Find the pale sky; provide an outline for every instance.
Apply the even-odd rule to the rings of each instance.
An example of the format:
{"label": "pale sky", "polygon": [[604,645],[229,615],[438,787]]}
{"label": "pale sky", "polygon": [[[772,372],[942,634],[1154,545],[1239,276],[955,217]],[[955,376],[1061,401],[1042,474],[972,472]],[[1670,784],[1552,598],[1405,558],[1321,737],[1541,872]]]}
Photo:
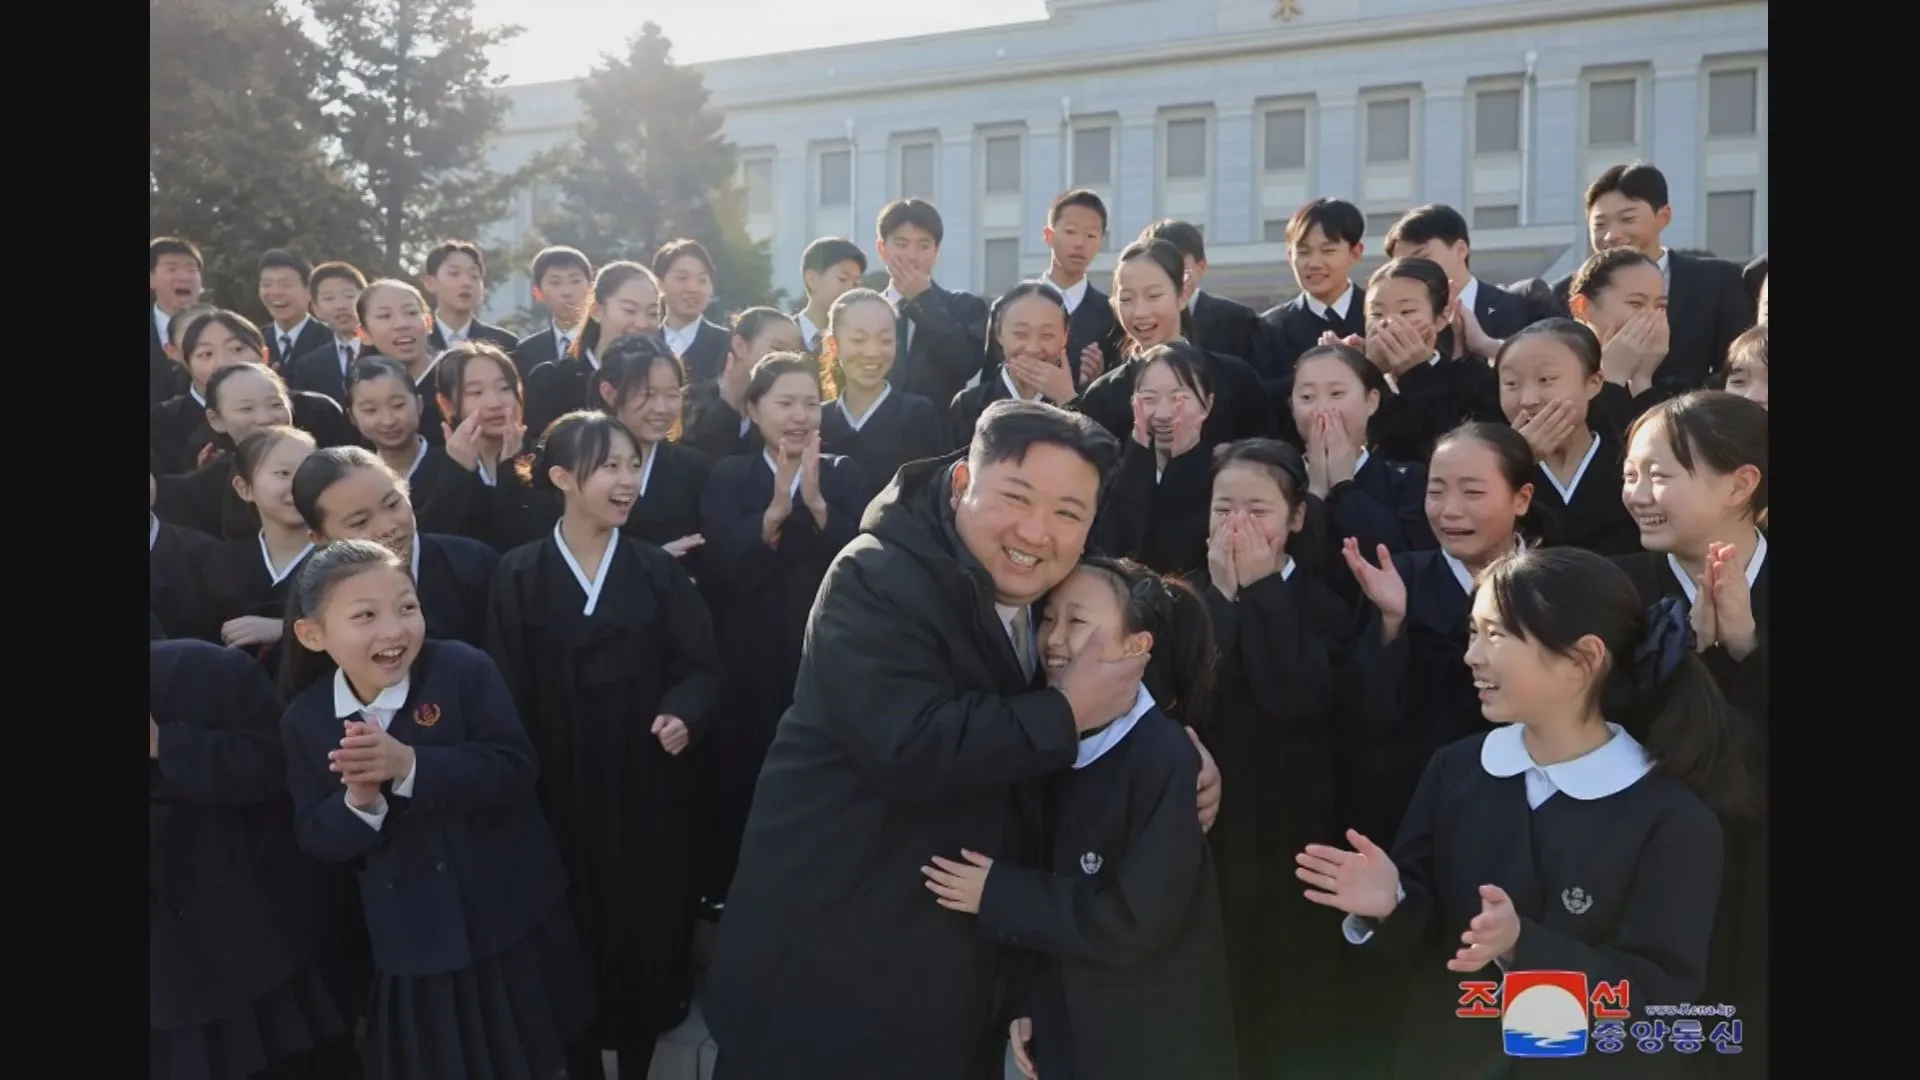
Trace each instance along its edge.
{"label": "pale sky", "polygon": [[1045,0],[733,0],[478,0],[476,8],[480,22],[520,24],[525,32],[493,55],[494,69],[515,84],[572,78],[586,74],[602,53],[619,53],[647,20],[658,24],[673,44],[675,61],[688,63],[905,37],[1045,18]]}

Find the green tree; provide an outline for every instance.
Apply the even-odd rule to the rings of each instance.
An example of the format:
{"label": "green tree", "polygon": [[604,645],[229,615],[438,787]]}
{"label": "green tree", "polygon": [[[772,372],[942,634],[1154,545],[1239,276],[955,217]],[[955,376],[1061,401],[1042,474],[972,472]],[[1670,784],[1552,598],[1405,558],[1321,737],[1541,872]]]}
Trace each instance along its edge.
{"label": "green tree", "polygon": [[700,241],[716,261],[716,309],[729,310],[782,300],[771,284],[771,269],[766,243],[753,241],[745,231],[745,195],[736,182],[735,152],[722,133],[722,115],[711,107],[701,74],[673,64],[670,42],[651,21],[630,42],[626,56],[605,58],[581,84],[578,93],[584,107],[578,143],[557,155],[551,173],[561,198],[556,212],[535,222],[546,243],[571,244],[599,262],[624,258],[647,262],[660,243],[683,235]]}
{"label": "green tree", "polygon": [[444,237],[482,241],[485,228],[504,218],[527,170],[495,174],[484,161],[491,141],[501,128],[509,104],[497,91],[505,78],[491,72],[487,50],[519,35],[519,26],[478,27],[474,19],[474,0],[307,0],[331,69],[321,87],[340,162],[365,202],[368,224],[387,272],[418,271],[426,250]]}
{"label": "green tree", "polygon": [[178,235],[199,244],[208,262],[205,277],[210,300],[264,319],[256,288],[256,259],[270,247],[290,247],[315,261],[338,257],[362,264],[375,255],[358,199],[324,151],[325,120],[309,89],[326,62],[290,15],[271,0],[150,0],[150,234]]}

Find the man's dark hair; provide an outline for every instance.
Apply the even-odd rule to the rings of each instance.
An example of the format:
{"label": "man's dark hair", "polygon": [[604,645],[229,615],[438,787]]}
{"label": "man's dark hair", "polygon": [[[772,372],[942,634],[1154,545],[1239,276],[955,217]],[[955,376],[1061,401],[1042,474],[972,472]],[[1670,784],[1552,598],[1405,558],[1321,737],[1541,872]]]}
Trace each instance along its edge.
{"label": "man's dark hair", "polygon": [[285,249],[275,248],[265,252],[259,259],[257,273],[263,273],[270,269],[289,269],[295,271],[299,278],[303,287],[309,283],[312,271],[311,265],[304,258],[293,252]]}
{"label": "man's dark hair", "polygon": [[692,258],[700,262],[710,276],[717,276],[714,262],[706,248],[697,241],[689,238],[675,238],[661,245],[654,254],[651,267],[656,277],[664,279],[672,269],[674,264],[681,258]]}
{"label": "man's dark hair", "polygon": [[536,286],[552,271],[566,269],[578,269],[584,276],[592,277],[593,270],[585,255],[576,248],[560,245],[543,248],[536,256],[532,265],[532,277]]}
{"label": "man's dark hair", "polygon": [[1048,226],[1056,224],[1064,210],[1070,207],[1081,207],[1098,215],[1104,234],[1109,222],[1107,210],[1104,202],[1096,192],[1083,188],[1076,188],[1058,195],[1050,205],[1047,217]]}
{"label": "man's dark hair", "polygon": [[196,266],[204,269],[204,261],[198,248],[190,242],[177,237],[163,236],[150,240],[150,274],[156,269],[161,258],[170,255],[178,255],[190,258]]}
{"label": "man's dark hair", "polygon": [[1189,222],[1172,219],[1164,219],[1153,223],[1142,230],[1139,239],[1159,239],[1171,243],[1182,256],[1200,262],[1206,261],[1204,240],[1201,231]]}
{"label": "man's dark hair", "polygon": [[321,264],[314,269],[309,277],[309,287],[317,292],[322,283],[330,279],[338,279],[351,282],[357,290],[365,290],[367,283],[365,276],[355,267],[343,261],[333,261]]}
{"label": "man's dark hair", "polygon": [[944,243],[944,226],[938,210],[931,202],[916,198],[895,199],[883,207],[877,219],[877,236],[884,241],[901,227],[911,225],[919,228],[931,235],[936,245]]}
{"label": "man's dark hair", "polygon": [[1074,452],[1098,470],[1102,492],[1119,465],[1120,445],[1113,435],[1088,416],[1041,402],[1005,399],[989,404],[977,421],[968,451],[968,468],[976,475],[983,467],[1005,461],[1020,462],[1036,444],[1055,444]]}
{"label": "man's dark hair", "polygon": [[863,275],[867,270],[867,259],[862,250],[855,243],[840,237],[821,237],[811,242],[803,252],[802,272],[823,272],[829,268],[844,262],[854,262]]}
{"label": "man's dark hair", "polygon": [[1628,199],[1646,203],[1656,212],[1669,205],[1669,192],[1667,180],[1657,168],[1644,162],[1612,166],[1602,173],[1586,190],[1582,208],[1589,212],[1600,197],[1616,191]]}
{"label": "man's dark hair", "polygon": [[1338,198],[1320,197],[1305,203],[1294,212],[1285,229],[1285,236],[1289,245],[1299,245],[1317,225],[1326,239],[1351,247],[1362,243],[1366,228],[1365,215],[1352,203]]}
{"label": "man's dark hair", "polygon": [[429,252],[425,260],[424,271],[427,276],[436,276],[445,260],[455,254],[464,254],[472,259],[478,272],[483,278],[485,274],[485,261],[481,250],[472,242],[448,240],[441,243]]}
{"label": "man's dark hair", "polygon": [[1390,227],[1385,239],[1385,251],[1390,258],[1394,256],[1396,247],[1401,244],[1420,246],[1434,240],[1446,245],[1457,243],[1470,243],[1468,225],[1461,213],[1448,205],[1433,203],[1408,211]]}

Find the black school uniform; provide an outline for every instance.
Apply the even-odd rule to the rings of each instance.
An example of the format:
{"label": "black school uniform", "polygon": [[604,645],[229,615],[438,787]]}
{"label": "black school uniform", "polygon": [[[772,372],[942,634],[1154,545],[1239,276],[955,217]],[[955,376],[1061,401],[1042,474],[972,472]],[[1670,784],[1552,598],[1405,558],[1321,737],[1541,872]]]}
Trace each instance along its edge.
{"label": "black school uniform", "polygon": [[1328,990],[1338,979],[1337,916],[1303,898],[1291,857],[1309,843],[1337,843],[1342,834],[1335,803],[1337,711],[1344,663],[1353,628],[1353,610],[1319,578],[1288,557],[1281,570],[1240,589],[1232,602],[1212,588],[1205,573],[1193,580],[1208,604],[1218,648],[1217,693],[1206,739],[1234,796],[1208,837],[1218,855],[1243,1077],[1331,1076],[1340,1060],[1338,999]]}
{"label": "black school uniform", "polygon": [[[1004,368],[997,368],[990,372],[977,384],[961,391],[952,398],[948,408],[948,446],[943,453],[969,446],[979,419],[989,405],[997,401],[1017,399],[1021,396]],[[1068,403],[1050,401],[1041,394],[1026,400],[1042,401],[1066,408]]]}
{"label": "black school uniform", "polygon": [[[462,341],[491,344],[510,355],[518,348],[519,339],[510,332],[498,327],[486,324],[475,318],[467,327]],[[429,334],[429,340],[435,352],[444,351],[449,347],[442,323],[436,322]]]}
{"label": "black school uniform", "polygon": [[346,380],[347,370],[359,354],[359,342],[342,342],[336,338],[296,357],[282,374],[290,389],[321,394],[332,399],[344,409],[348,407]]}
{"label": "black school uniform", "polygon": [[1257,343],[1260,336],[1258,314],[1246,305],[1202,291],[1196,291],[1189,306],[1191,330],[1190,340],[1204,350],[1238,358],[1251,363],[1257,351]]}
{"label": "black school uniform", "polygon": [[290,336],[270,322],[262,329],[268,351],[268,363],[275,371],[284,373],[285,369],[293,360],[325,345],[334,337],[331,329],[308,315],[291,332],[291,348],[282,349],[282,338]]}
{"label": "black school uniform", "polygon": [[[1728,1077],[1764,1076],[1768,1057],[1769,1007],[1769,850],[1767,816],[1764,810],[1758,817],[1721,816],[1725,837],[1725,885],[1715,926],[1707,989],[1692,1000],[1731,1003],[1745,1020],[1743,1051],[1721,1063]],[[1725,695],[1747,720],[1750,767],[1763,784],[1767,775],[1769,730],[1768,653],[1770,592],[1766,537],[1760,536],[1747,571],[1758,646],[1745,660],[1736,661],[1723,647],[1711,647],[1701,655]],[[1651,605],[1668,596],[1680,597],[1690,608],[1698,589],[1670,555],[1643,551],[1614,560],[1634,582],[1644,604]]]}
{"label": "black school uniform", "polygon": [[730,456],[755,453],[763,447],[763,441],[755,427],[720,396],[717,381],[691,385],[687,402],[687,415],[682,442],[701,451],[716,462]]}
{"label": "black school uniform", "polygon": [[1365,335],[1364,300],[1361,289],[1349,284],[1345,293],[1331,305],[1322,305],[1303,291],[1287,301],[1262,313],[1255,356],[1247,358],[1255,367],[1282,426],[1284,438],[1301,446],[1301,435],[1294,430],[1289,405],[1294,372],[1299,356],[1317,345],[1324,334],[1331,332],[1342,339],[1352,335]]}
{"label": "black school uniform", "polygon": [[[1216,445],[1251,437],[1278,437],[1278,421],[1252,368],[1243,360],[1228,355],[1206,352],[1215,403],[1203,424],[1200,448],[1210,453]],[[1136,356],[1096,380],[1076,399],[1075,408],[1098,422],[1123,443],[1132,439],[1133,420],[1132,399],[1139,360]]]}
{"label": "black school uniform", "polygon": [[542,364],[559,360],[565,353],[557,328],[550,323],[548,327],[521,339],[510,352],[523,383],[533,370]]}
{"label": "black school uniform", "polygon": [[[222,452],[231,452],[234,446],[230,437],[215,432],[206,420],[206,400],[191,390],[150,409],[150,446],[160,469],[169,474],[186,474],[198,467],[201,453],[209,444]],[[338,403],[324,395],[302,391],[289,391],[291,424],[313,436],[318,448],[361,444],[361,438],[348,420]]]}
{"label": "black school uniform", "polygon": [[150,407],[184,392],[189,377],[182,365],[175,363],[166,353],[166,331],[161,327],[169,319],[155,306],[149,305],[149,331],[150,359],[149,372],[150,392],[149,401]]}
{"label": "black school uniform", "polygon": [[[1115,318],[1109,296],[1093,286],[1090,278],[1083,278],[1084,291],[1069,311],[1067,365],[1073,375],[1076,389],[1083,388],[1090,380],[1082,381],[1079,358],[1088,345],[1098,345],[1102,356],[1100,375],[1118,366],[1121,361],[1120,352],[1123,334]],[[1066,297],[1070,291],[1053,283],[1049,277],[1041,280]],[[990,382],[992,373],[987,372],[981,383]]]}
{"label": "black school uniform", "polygon": [[[277,573],[269,566],[263,533],[256,532],[253,536],[227,540],[203,549],[197,563],[197,577],[207,618],[202,625],[203,639],[220,645],[220,629],[227,621],[246,616],[257,616],[283,622],[286,613],[288,592],[293,578],[313,548],[312,543]],[[245,653],[258,661],[270,675],[278,672],[285,639],[268,645],[245,647]]]}
{"label": "black school uniform", "polygon": [[159,758],[150,761],[150,1069],[153,1080],[244,1080],[267,1068],[306,1065],[311,1076],[358,1076],[351,1041],[358,997],[334,969],[334,943],[317,940],[309,897],[318,866],[295,848],[278,727],[280,708],[267,675],[235,651],[188,639],[150,645],[150,714],[158,727]]}
{"label": "black school uniform", "polygon": [[679,355],[689,383],[717,380],[723,371],[731,344],[732,335],[729,330],[703,317],[699,321],[694,337],[684,353]]}
{"label": "black school uniform", "polygon": [[461,641],[478,647],[485,643],[486,613],[500,555],[485,544],[467,537],[414,533],[410,564],[429,638]]}
{"label": "black school uniform", "polygon": [[1106,555],[1134,559],[1163,574],[1181,575],[1205,569],[1211,504],[1211,452],[1203,444],[1169,460],[1162,471],[1156,451],[1128,436],[1119,470],[1103,494],[1092,532],[1096,548]]}
{"label": "black school uniform", "polygon": [[695,912],[692,780],[688,757],[668,754],[649,730],[656,715],[682,718],[695,746],[708,737],[723,679],[707,606],[677,560],[654,546],[614,535],[599,566],[579,568],[561,541],[557,524],[547,539],[515,549],[502,561],[489,616],[489,644],[542,763],[539,791],[571,882],[571,911],[595,970],[600,1021],[589,1037],[590,1050],[619,1049],[624,1069],[643,1071],[657,1036],[686,1018],[691,992],[690,944]]}
{"label": "black school uniform", "polygon": [[423,436],[417,435],[415,456],[402,475],[408,486],[409,501],[413,507],[416,529],[424,533],[463,536],[489,543],[490,518],[485,515],[483,486],[474,474],[465,470],[451,459],[443,448],[430,445]]}
{"label": "black school uniform", "polygon": [[1639,529],[1621,498],[1622,455],[1616,442],[1591,431],[1587,450],[1570,482],[1564,485],[1543,460],[1536,467],[1539,474],[1534,485],[1534,505],[1542,507],[1556,525],[1559,543],[1588,549],[1608,557],[1640,552]]}
{"label": "black school uniform", "polygon": [[890,381],[899,389],[934,402],[948,401],[981,371],[985,362],[985,336],[989,310],[984,299],[963,290],[949,290],[930,282],[927,289],[911,300],[900,298],[890,286],[885,296],[897,305],[896,338],[898,353]]}
{"label": "black school uniform", "polygon": [[1368,448],[1361,450],[1352,479],[1333,486],[1325,502],[1327,551],[1325,556],[1330,582],[1336,592],[1350,603],[1357,603],[1361,593],[1340,552],[1345,538],[1355,538],[1360,551],[1373,561],[1381,543],[1394,553],[1430,550],[1438,546],[1425,510],[1426,469],[1422,464],[1392,461]]}
{"label": "black school uniform", "polygon": [[[1490,883],[1505,890],[1522,922],[1511,971],[1572,971],[1586,975],[1589,998],[1599,983],[1628,983],[1631,1004],[1658,1005],[1704,1001],[1708,945],[1721,881],[1721,830],[1713,812],[1677,779],[1652,769],[1641,746],[1615,725],[1611,741],[1573,761],[1540,768],[1528,755],[1517,723],[1444,747],[1426,768],[1391,853],[1405,895],[1394,913],[1378,922],[1349,917],[1341,929],[1354,947],[1403,964],[1410,983],[1395,1076],[1524,1078],[1565,1076],[1639,1078],[1675,1075],[1687,1061],[1673,1053],[1603,1052],[1591,1042],[1585,1055],[1562,1061],[1506,1057],[1500,1021],[1457,1017],[1463,980],[1501,981],[1501,970],[1492,964],[1470,976],[1447,969],[1465,927],[1482,909],[1479,886]],[[1596,1024],[1583,1006],[1581,1024],[1590,1033]]]}
{"label": "black school uniform", "polygon": [[550,425],[561,416],[570,412],[590,407],[588,395],[593,389],[591,376],[599,367],[590,349],[578,355],[570,355],[535,368],[526,376],[524,417],[528,446],[536,446]]}
{"label": "black school uniform", "polygon": [[[554,1077],[565,1065],[565,1051],[593,1011],[586,962],[564,903],[567,876],[535,796],[535,755],[498,670],[485,654],[462,643],[427,640],[407,677],[363,707],[339,672],[308,687],[292,700],[280,722],[295,809],[294,834],[302,848],[322,862],[355,864],[376,966],[366,1037],[368,1072],[376,1080],[435,1080],[479,1076],[518,1080]],[[383,785],[383,801],[365,813],[348,807],[340,778],[328,769],[328,754],[339,746],[343,721],[359,715],[415,750],[415,774],[400,783]]]}
{"label": "black school uniform", "polygon": [[203,467],[184,475],[162,475],[157,477],[153,513],[164,522],[222,539],[240,539],[256,533],[260,527],[257,511],[251,504],[241,499],[233,487],[234,462],[231,453],[216,457]]}
{"label": "black school uniform", "polygon": [[[207,556],[205,552],[219,542],[204,533],[163,522],[150,513],[150,613],[163,632],[162,636],[204,638],[209,617],[205,612],[197,569]],[[217,635],[217,625],[211,630]]]}
{"label": "black school uniform", "polygon": [[1206,839],[1191,806],[1200,760],[1181,725],[1158,709],[1143,686],[1130,713],[1082,739],[1075,765],[1044,780],[1045,852],[1041,869],[997,861],[988,875],[979,910],[980,929],[991,940],[1040,954],[1016,1011],[1033,1019],[1032,1055],[1039,1073],[1051,1080],[1233,1080],[1238,1076],[1219,891]]}
{"label": "black school uniform", "polygon": [[826,528],[818,528],[811,512],[800,502],[798,476],[792,490],[792,509],[773,548],[761,541],[762,518],[772,499],[775,470],[767,452],[733,457],[716,463],[701,502],[707,576],[703,582],[712,607],[720,655],[727,658],[729,679],[709,757],[711,765],[711,839],[704,845],[712,861],[702,874],[706,898],[719,903],[730,883],[757,777],[778,720],[791,703],[809,612],[830,562],[858,532],[862,515],[872,493],[867,477],[855,459],[822,455],[819,469],[821,493],[829,505]]}
{"label": "black school uniform", "polygon": [[1384,397],[1368,428],[1374,443],[1391,459],[1406,461],[1426,461],[1439,438],[1466,421],[1506,423],[1500,408],[1497,377],[1490,362],[1468,354],[1454,359],[1436,352],[1430,360],[1395,378],[1394,392]]}
{"label": "black school uniform", "polygon": [[906,462],[940,456],[948,450],[943,435],[946,423],[931,401],[914,394],[897,391],[889,383],[856,425],[843,400],[824,404],[820,426],[823,453],[850,457],[860,464],[869,486],[869,496],[879,493]]}

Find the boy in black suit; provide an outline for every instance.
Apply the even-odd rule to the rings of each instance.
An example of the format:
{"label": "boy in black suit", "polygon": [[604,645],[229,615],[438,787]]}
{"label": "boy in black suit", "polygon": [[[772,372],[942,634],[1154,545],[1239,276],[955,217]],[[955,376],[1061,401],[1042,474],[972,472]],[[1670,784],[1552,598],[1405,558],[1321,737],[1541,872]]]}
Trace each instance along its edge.
{"label": "boy in black suit", "polygon": [[715,293],[715,266],[706,248],[695,240],[682,238],[665,242],[653,256],[651,269],[661,284],[663,309],[661,333],[669,347],[682,362],[690,384],[717,379],[725,363],[731,340],[730,330],[704,317]]}
{"label": "boy in black suit", "polygon": [[1154,223],[1142,231],[1140,239],[1154,238],[1170,242],[1181,253],[1186,269],[1189,293],[1187,302],[1191,323],[1191,343],[1205,350],[1235,357],[1252,363],[1258,341],[1258,315],[1243,304],[1201,292],[1201,285],[1208,268],[1203,237],[1199,229],[1188,222],[1168,219]]}
{"label": "boy in black suit", "polygon": [[1320,197],[1303,204],[1290,219],[1285,230],[1289,262],[1300,291],[1293,298],[1264,312],[1260,317],[1260,337],[1252,363],[1261,376],[1285,432],[1292,430],[1289,400],[1294,367],[1300,355],[1317,344],[1327,332],[1341,339],[1365,334],[1364,291],[1352,283],[1352,272],[1364,253],[1365,217],[1356,205],[1343,199]]}
{"label": "boy in black suit", "polygon": [[174,315],[197,302],[202,290],[203,259],[197,248],[186,240],[163,236],[150,240],[150,294],[152,301],[150,312],[150,406],[166,401],[185,391],[187,383],[183,368],[168,355],[169,324]]}
{"label": "boy in black suit", "polygon": [[1108,296],[1092,285],[1086,271],[1102,247],[1108,226],[1107,209],[1098,195],[1089,189],[1074,189],[1057,196],[1049,208],[1048,222],[1041,235],[1051,254],[1050,265],[1043,281],[1063,295],[1069,315],[1068,361],[1078,387],[1085,387],[1100,375],[1118,365],[1120,331]]}
{"label": "boy in black suit", "polygon": [[585,255],[571,246],[551,246],[539,251],[532,264],[533,296],[549,313],[550,325],[520,340],[511,353],[523,380],[540,363],[556,361],[565,353],[581,320],[592,279],[592,268]]}
{"label": "boy in black suit", "polygon": [[309,279],[313,316],[333,332],[330,341],[295,358],[284,374],[289,388],[325,394],[347,409],[345,373],[360,351],[357,298],[367,285],[363,273],[346,262],[328,262],[314,268]]}
{"label": "boy in black suit", "polygon": [[1456,209],[1442,204],[1431,204],[1410,210],[1389,229],[1384,248],[1389,259],[1417,257],[1433,261],[1446,271],[1456,302],[1452,325],[1443,331],[1438,344],[1443,355],[1453,358],[1469,353],[1489,360],[1496,355],[1503,341],[1531,323],[1526,299],[1502,288],[1481,283],[1471,272],[1468,223]]}
{"label": "boy in black suit", "polygon": [[810,243],[803,253],[802,267],[806,304],[794,317],[801,333],[804,352],[817,356],[832,305],[841,295],[858,286],[867,268],[867,258],[853,241],[838,237],[821,237]]}
{"label": "boy in black suit", "polygon": [[483,323],[477,318],[477,311],[486,296],[484,257],[476,244],[463,241],[444,241],[428,253],[421,283],[435,301],[434,324],[429,339],[436,350],[444,350],[468,341],[485,342],[510,352],[518,346],[518,339],[506,330]]}
{"label": "boy in black suit", "polygon": [[884,206],[877,220],[877,252],[890,277],[883,295],[897,308],[896,359],[889,381],[899,391],[919,395],[935,402],[948,402],[983,369],[988,306],[981,298],[965,291],[944,289],[931,279],[945,231],[938,209],[924,199],[896,199]]}
{"label": "boy in black suit", "polygon": [[259,260],[257,288],[259,298],[273,324],[265,328],[270,364],[277,371],[284,372],[293,360],[327,343],[331,337],[330,331],[311,317],[310,265],[303,257],[284,249],[270,249]]}

